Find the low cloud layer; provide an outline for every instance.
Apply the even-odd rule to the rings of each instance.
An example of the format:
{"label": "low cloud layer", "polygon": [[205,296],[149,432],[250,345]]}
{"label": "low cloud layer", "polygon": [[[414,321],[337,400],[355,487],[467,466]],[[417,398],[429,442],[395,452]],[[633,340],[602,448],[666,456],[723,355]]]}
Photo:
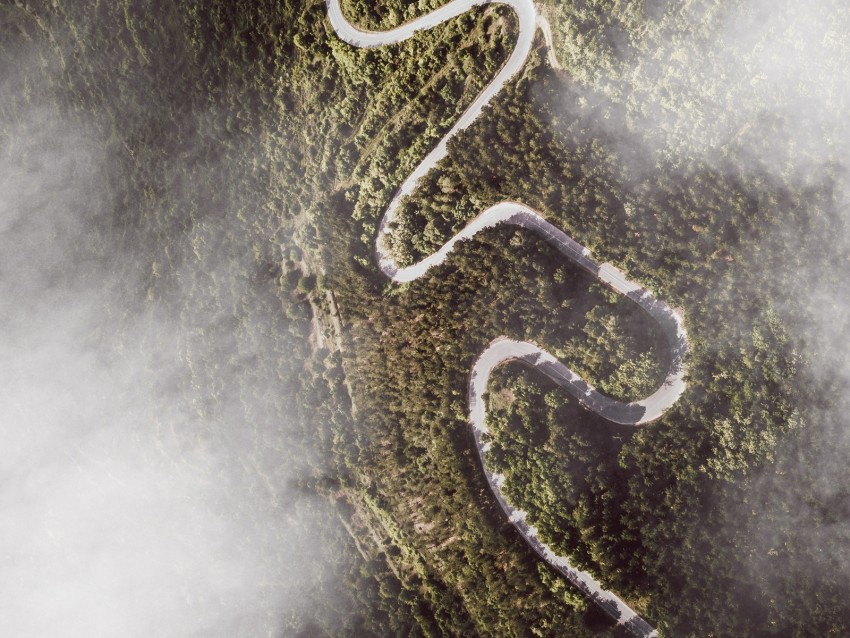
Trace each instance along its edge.
{"label": "low cloud layer", "polygon": [[[262,405],[242,406],[238,392],[219,391],[214,412],[198,407],[211,400],[211,388],[187,386],[188,363],[181,345],[198,335],[185,333],[223,320],[195,290],[194,316],[177,320],[172,309],[153,302],[142,304],[148,272],[111,229],[121,210],[121,191],[104,141],[91,134],[98,128],[61,115],[49,103],[0,120],[0,391],[0,626],[4,635],[35,637],[292,635],[313,612],[308,607],[320,592],[329,604],[334,577],[332,548],[323,547],[317,529],[327,527],[333,513],[324,501],[298,487],[305,475],[305,444],[296,424],[265,419]],[[265,335],[246,352],[229,342],[209,344],[208,363],[217,366],[217,376],[237,382],[252,357],[275,356]],[[294,390],[269,380],[266,391],[280,403]]]}
{"label": "low cloud layer", "polygon": [[[777,442],[776,463],[750,469],[745,480],[746,503],[734,489],[713,504],[745,531],[718,530],[741,582],[759,582],[766,590],[742,592],[770,601],[771,614],[786,613],[785,604],[804,622],[819,623],[846,614],[847,578],[850,574],[850,501],[847,466],[850,444],[847,398],[850,394],[850,185],[850,14],[845,3],[834,0],[737,0],[733,2],[699,0],[683,3],[658,1],[619,6],[604,17],[611,23],[588,35],[588,46],[603,52],[608,65],[588,68],[582,82],[573,84],[558,119],[579,124],[605,140],[626,166],[624,171],[639,193],[651,193],[652,188],[682,189],[698,208],[702,191],[721,175],[747,193],[777,193],[775,209],[768,198],[752,198],[768,211],[742,242],[746,249],[735,264],[729,296],[746,299],[749,284],[768,294],[770,306],[791,337],[801,361],[795,381],[797,404],[805,418],[802,427]],[[749,334],[752,317],[723,316],[721,329]],[[702,213],[722,219],[728,210],[709,210]],[[673,218],[690,225],[691,210]],[[577,46],[567,52],[577,61],[583,50]],[[730,278],[720,274],[716,286],[728,285]],[[651,244],[655,239],[646,233],[639,241]],[[764,406],[744,406],[756,413]],[[738,427],[759,427],[755,421]]]}

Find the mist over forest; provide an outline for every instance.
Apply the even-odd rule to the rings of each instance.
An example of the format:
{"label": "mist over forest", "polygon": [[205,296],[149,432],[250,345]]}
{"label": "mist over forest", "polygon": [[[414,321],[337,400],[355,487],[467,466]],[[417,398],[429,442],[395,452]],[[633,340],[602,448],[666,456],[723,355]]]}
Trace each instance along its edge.
{"label": "mist over forest", "polygon": [[[659,186],[651,183],[646,174],[665,168],[692,193],[699,182],[694,171],[744,182],[744,195],[757,199],[761,190],[773,190],[765,222],[750,226],[747,236],[739,239],[751,254],[743,256],[749,280],[769,293],[764,310],[777,314],[788,331],[803,377],[796,381],[801,388],[818,388],[815,394],[803,389],[798,399],[819,416],[806,425],[823,428],[833,454],[843,454],[846,437],[836,423],[846,417],[845,404],[850,373],[845,343],[849,328],[846,268],[850,260],[848,168],[850,164],[850,130],[845,113],[850,101],[850,43],[843,37],[850,14],[829,0],[805,3],[751,1],[728,4],[692,3],[678,12],[670,3],[651,3],[658,23],[640,35],[626,40],[621,35],[635,15],[627,11],[615,12],[605,36],[592,32],[593,42],[605,48],[610,66],[583,86],[573,85],[553,114],[555,127],[578,116],[582,126],[601,131],[618,150],[636,198]],[[751,317],[723,317],[724,329],[740,321],[745,330]],[[729,217],[745,215],[743,210],[716,212]],[[637,243],[652,243],[657,237],[640,236]],[[741,285],[733,293],[745,297],[749,292]],[[701,61],[696,68],[686,66],[692,59]]]}
{"label": "mist over forest", "polygon": [[[474,455],[464,392],[473,358],[498,333],[538,342],[608,394],[628,400],[655,386],[667,362],[664,343],[645,315],[572,266],[529,230],[495,228],[465,242],[445,265],[406,287],[387,284],[373,262],[376,226],[395,189],[489,80],[510,52],[517,25],[505,6],[484,6],[397,46],[366,51],[347,46],[332,33],[322,0],[131,0],[121,3],[11,1],[0,3],[0,497],[0,629],[14,636],[297,636],[474,635],[622,637],[627,634],[540,561],[503,518]],[[391,244],[402,262],[427,255],[489,204],[506,199],[524,201],[682,312],[692,341],[687,394],[664,418],[637,431],[605,423],[527,367],[507,365],[494,378],[488,398],[497,459],[514,503],[525,508],[546,539],[628,601],[665,636],[845,636],[850,630],[850,427],[850,284],[850,123],[850,15],[839,1],[547,2],[540,7],[551,22],[561,71],[550,69],[540,33],[526,69],[449,148],[449,156],[404,205]],[[350,19],[384,29],[443,3],[345,0]]]}
{"label": "mist over forest", "polygon": [[[80,107],[71,85],[87,72],[89,82],[109,84],[108,51],[82,55],[83,70],[69,72],[62,42],[44,42],[25,11],[4,6],[0,102],[0,291],[2,408],[2,564],[0,622],[4,634],[20,636],[182,636],[289,635],[310,626],[314,615],[332,626],[341,599],[335,583],[345,559],[335,555],[332,530],[339,526],[331,505],[307,484],[325,465],[295,405],[309,328],[302,316],[286,316],[274,277],[263,273],[250,240],[231,220],[241,171],[222,158],[203,162],[198,155],[215,144],[218,131],[187,131],[192,112],[178,114],[182,140],[157,139],[163,131],[132,131],[132,124],[150,126],[171,116],[157,94],[163,87],[135,86],[133,95],[102,95],[112,112]],[[137,164],[126,152],[134,134],[147,138]],[[111,26],[95,18],[86,24],[95,31]],[[262,206],[259,196],[241,206]],[[177,171],[180,181],[161,181]]]}
{"label": "mist over forest", "polygon": [[[657,199],[659,191],[686,190],[680,224],[692,224],[700,235],[701,186],[711,179],[740,185],[745,204],[712,212],[728,230],[740,217],[745,233],[734,240],[747,250],[726,258],[746,274],[715,275],[709,286],[743,300],[754,295],[762,300],[746,312],[717,316],[717,332],[751,332],[756,315],[773,317],[784,326],[784,345],[794,363],[783,373],[791,380],[795,405],[784,432],[757,439],[770,403],[739,409],[715,434],[714,453],[722,455],[702,471],[746,465],[747,455],[763,459],[747,472],[720,472],[744,487],[715,495],[705,509],[729,513],[714,533],[735,549],[731,563],[762,583],[774,615],[784,606],[806,609],[819,619],[837,614],[846,623],[847,612],[831,608],[812,588],[816,581],[835,580],[839,597],[848,593],[850,554],[846,460],[850,451],[847,396],[850,392],[850,363],[846,347],[850,326],[850,292],[846,275],[850,260],[850,172],[850,132],[845,114],[850,103],[850,44],[844,36],[850,16],[842,5],[828,0],[804,3],[748,1],[731,3],[645,3],[654,19],[649,29],[633,30],[637,13],[627,6],[614,11],[605,25],[571,39],[581,27],[582,10],[565,4],[555,11],[568,34],[561,57],[578,72],[587,49],[602,50],[603,66],[588,67],[583,84],[571,84],[552,113],[552,125],[565,129],[576,125],[603,136],[619,155],[623,178],[635,198]],[[766,212],[760,223],[746,222],[747,198]],[[643,233],[635,240],[642,244],[658,241],[657,235]],[[791,635],[774,619],[775,635]],[[815,635],[811,626],[797,630],[793,635]],[[731,521],[750,521],[737,530]],[[732,589],[747,598],[746,586]],[[757,358],[749,367],[766,364]],[[654,181],[660,171],[667,179]]]}

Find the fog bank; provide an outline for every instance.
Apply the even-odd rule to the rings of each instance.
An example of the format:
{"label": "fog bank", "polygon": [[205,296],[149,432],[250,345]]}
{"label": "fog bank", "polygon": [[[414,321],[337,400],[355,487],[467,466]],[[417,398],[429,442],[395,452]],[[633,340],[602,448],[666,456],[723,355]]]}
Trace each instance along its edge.
{"label": "fog bank", "polygon": [[[129,246],[117,220],[126,213],[124,178],[97,125],[84,115],[63,116],[57,96],[49,91],[23,111],[14,104],[29,75],[0,69],[7,90],[0,111],[0,447],[0,626],[4,635],[33,637],[293,635],[304,623],[333,605],[336,570],[333,548],[322,546],[323,533],[335,520],[326,502],[302,487],[316,461],[299,423],[279,420],[269,405],[285,410],[296,389],[272,377],[244,393],[257,362],[287,354],[272,330],[247,340],[207,338],[206,330],[233,320],[233,308],[221,307],[192,285],[176,294],[193,295],[181,310],[145,296],[151,272],[143,258],[147,246]],[[250,247],[227,235],[226,224],[205,229],[219,242],[221,275],[227,276],[233,254],[250,254]],[[16,62],[37,77],[38,60],[24,54]],[[237,296],[245,284],[235,271],[229,287]],[[207,371],[225,384],[203,383]],[[183,264],[183,274],[189,282],[193,264]],[[285,328],[287,322],[275,316],[268,323]],[[250,398],[267,396],[268,405]],[[283,360],[294,369],[301,362]]]}

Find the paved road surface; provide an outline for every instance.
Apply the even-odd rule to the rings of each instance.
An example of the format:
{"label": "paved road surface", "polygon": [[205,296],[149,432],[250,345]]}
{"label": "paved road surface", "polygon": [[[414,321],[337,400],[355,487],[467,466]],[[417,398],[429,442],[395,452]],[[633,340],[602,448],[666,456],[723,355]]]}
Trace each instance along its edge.
{"label": "paved road surface", "polygon": [[[419,278],[432,267],[443,263],[459,241],[469,239],[482,230],[502,224],[515,225],[534,230],[566,257],[636,303],[657,320],[670,346],[672,363],[664,382],[652,395],[640,401],[628,403],[615,400],[602,394],[539,346],[502,337],[495,339],[475,361],[469,380],[470,419],[480,460],[490,486],[499,504],[526,541],[539,556],[581,590],[613,618],[637,636],[647,638],[656,636],[655,630],[614,594],[605,590],[591,574],[572,567],[567,558],[556,554],[538,538],[536,530],[525,522],[525,513],[512,507],[500,492],[505,477],[489,472],[486,462],[487,445],[481,442],[487,430],[484,396],[491,373],[497,367],[509,361],[520,360],[537,369],[563,387],[589,409],[613,422],[637,426],[657,419],[677,401],[686,388],[683,361],[689,347],[681,316],[612,265],[595,263],[586,248],[576,242],[534,210],[518,202],[501,202],[482,212],[436,252],[413,265],[400,267],[386,248],[385,236],[403,198],[413,192],[421,178],[431,171],[446,155],[448,140],[475,121],[484,107],[523,67],[531,48],[538,19],[532,0],[498,0],[514,9],[519,21],[519,35],[511,55],[496,75],[448,132],[404,181],[383,215],[376,242],[376,257],[381,270],[395,282],[409,282]],[[481,5],[490,4],[490,0],[453,0],[439,9],[384,33],[359,30],[344,17],[338,0],[326,0],[331,24],[341,39],[356,47],[379,47],[398,43]],[[551,33],[546,41],[551,47]]]}

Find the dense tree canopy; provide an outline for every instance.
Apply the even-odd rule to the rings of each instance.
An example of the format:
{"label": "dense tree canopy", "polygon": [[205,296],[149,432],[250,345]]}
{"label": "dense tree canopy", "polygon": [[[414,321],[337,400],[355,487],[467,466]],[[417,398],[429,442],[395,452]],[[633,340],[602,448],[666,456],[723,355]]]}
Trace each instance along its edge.
{"label": "dense tree canopy", "polygon": [[[0,9],[0,54],[8,61],[30,45],[54,108],[86,120],[114,160],[115,215],[92,242],[104,255],[111,240],[136,256],[120,267],[143,273],[144,285],[126,292],[136,304],[168,307],[191,335],[176,348],[185,373],[178,383],[199,413],[213,415],[234,404],[245,423],[272,423],[295,415],[305,446],[285,458],[306,463],[304,486],[337,505],[340,523],[322,541],[341,547],[347,586],[343,604],[289,622],[297,635],[623,635],[533,555],[500,514],[477,462],[467,420],[466,387],[472,360],[499,333],[536,341],[612,397],[645,397],[660,381],[670,359],[658,329],[646,314],[568,263],[529,231],[497,227],[460,246],[445,264],[408,286],[390,285],[373,264],[376,226],[395,189],[490,79],[511,49],[517,22],[503,5],[484,6],[395,47],[355,50],[334,37],[321,0],[43,3],[18,1]],[[405,203],[392,236],[392,250],[407,263],[431,252],[486,206],[506,198],[528,203],[593,251],[682,310],[692,342],[687,394],[663,419],[633,432],[602,422],[531,370],[511,365],[498,370],[488,392],[494,463],[508,476],[507,493],[548,539],[672,636],[842,636],[850,627],[847,587],[847,439],[835,397],[847,395],[839,343],[799,327],[832,322],[830,334],[846,334],[847,217],[842,212],[844,173],[839,160],[817,163],[816,148],[787,135],[788,114],[769,114],[770,89],[721,91],[722,58],[698,48],[723,30],[725,3],[703,0],[687,3],[545,2],[565,72],[552,71],[537,48],[525,69],[471,127],[449,144],[449,156]],[[344,2],[349,17],[368,28],[387,28],[442,2]],[[7,122],[43,98],[30,77],[8,77]],[[700,109],[727,114],[736,106],[754,115],[752,125],[731,131],[694,125]],[[222,318],[214,324],[197,323],[198,304]],[[813,115],[794,124],[811,133],[820,126]],[[217,347],[239,364],[218,366]]]}

